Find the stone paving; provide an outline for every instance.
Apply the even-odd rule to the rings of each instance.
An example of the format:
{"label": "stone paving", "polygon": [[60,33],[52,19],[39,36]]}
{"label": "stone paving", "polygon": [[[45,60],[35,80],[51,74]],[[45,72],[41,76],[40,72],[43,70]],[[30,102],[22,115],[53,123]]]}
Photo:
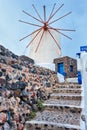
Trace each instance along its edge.
{"label": "stone paving", "polygon": [[[81,89],[80,85],[76,84],[66,84],[64,85],[60,85],[53,89],[53,93],[51,94],[50,99],[45,101],[44,103],[45,109],[43,112],[38,112],[35,118],[31,121],[27,121],[26,124],[26,129],[24,130],[81,130],[80,126],[81,114],[82,110],[81,105]],[[60,97],[62,98],[57,98]],[[66,91],[67,90],[69,91]]]}

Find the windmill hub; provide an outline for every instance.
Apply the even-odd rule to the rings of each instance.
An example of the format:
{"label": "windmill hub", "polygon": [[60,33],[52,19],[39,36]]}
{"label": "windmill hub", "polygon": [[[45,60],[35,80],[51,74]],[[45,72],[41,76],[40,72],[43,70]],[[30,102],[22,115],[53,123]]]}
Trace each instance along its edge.
{"label": "windmill hub", "polygon": [[46,22],[44,22],[44,26],[43,27],[45,32],[48,28],[47,25],[48,27],[48,23]]}

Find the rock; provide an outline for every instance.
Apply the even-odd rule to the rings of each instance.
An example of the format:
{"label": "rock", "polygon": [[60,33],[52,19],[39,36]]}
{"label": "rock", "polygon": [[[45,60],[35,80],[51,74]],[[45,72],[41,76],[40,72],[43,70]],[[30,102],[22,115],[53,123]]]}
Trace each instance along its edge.
{"label": "rock", "polygon": [[0,50],[3,51],[5,51],[5,46],[4,48],[1,44],[0,46]]}
{"label": "rock", "polygon": [[33,104],[33,109],[36,111],[38,111],[38,108],[36,104]]}
{"label": "rock", "polygon": [[46,83],[47,88],[48,87],[51,87],[51,85],[49,81],[48,83]]}
{"label": "rock", "polygon": [[15,83],[18,87],[19,85],[19,89],[23,90],[23,88],[24,90],[27,85],[26,83],[22,81],[19,81]]}
{"label": "rock", "polygon": [[17,59],[18,59],[18,56],[12,53],[11,57],[12,55],[12,58]]}
{"label": "rock", "polygon": [[21,93],[21,90],[19,89],[15,89],[14,92],[14,96],[19,97]]}
{"label": "rock", "polygon": [[1,51],[0,54],[3,56],[5,56],[5,52],[3,51]]}
{"label": "rock", "polygon": [[2,78],[0,78],[0,84],[4,85],[5,83],[6,85],[6,80]]}
{"label": "rock", "polygon": [[11,54],[9,50],[7,50],[5,54],[7,57],[11,57]]}
{"label": "rock", "polygon": [[2,70],[1,68],[2,72],[6,72],[6,69],[2,68]]}
{"label": "rock", "polygon": [[15,64],[13,64],[10,66],[16,69],[22,70],[22,69],[21,65]]}
{"label": "rock", "polygon": [[0,60],[0,62],[6,64],[6,59],[1,57]]}
{"label": "rock", "polygon": [[24,126],[23,124],[19,123],[18,125],[18,129],[16,130],[23,130]]}
{"label": "rock", "polygon": [[10,126],[6,121],[3,126],[4,130],[10,130]]}
{"label": "rock", "polygon": [[0,72],[0,77],[1,77],[3,73],[2,72],[1,70]]}
{"label": "rock", "polygon": [[5,113],[1,112],[0,115],[0,123],[5,123],[7,121],[7,117]]}
{"label": "rock", "polygon": [[10,122],[13,124],[11,124],[12,126],[11,130],[17,130],[17,126],[16,121],[14,121]]}

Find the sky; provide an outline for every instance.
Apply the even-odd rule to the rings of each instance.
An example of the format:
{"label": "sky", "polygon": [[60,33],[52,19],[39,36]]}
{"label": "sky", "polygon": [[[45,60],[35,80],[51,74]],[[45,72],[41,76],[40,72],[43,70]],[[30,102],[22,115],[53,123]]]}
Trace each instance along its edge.
{"label": "sky", "polygon": [[72,11],[72,14],[71,14],[52,25],[53,27],[60,28],[74,29],[77,31],[73,32],[64,32],[64,33],[72,38],[72,40],[70,40],[63,36],[61,36],[61,41],[62,55],[65,56],[69,56],[75,58],[76,58],[76,53],[79,52],[80,52],[80,46],[86,46],[87,44],[87,20],[86,22],[87,16],[87,0],[0,0],[0,44],[2,45],[14,53],[18,55],[29,55],[29,49],[30,48],[26,49],[26,45],[29,43],[30,39],[30,37],[29,37],[24,40],[20,42],[19,40],[23,37],[29,34],[37,29],[37,27],[34,27],[30,25],[24,24],[19,22],[20,19],[26,21],[37,24],[37,21],[26,15],[21,11],[24,10],[34,16],[38,18],[38,17],[34,10],[32,6],[33,3],[42,17],[43,17],[43,5],[46,5],[46,10],[47,14],[46,16],[48,17],[51,11],[54,4],[55,2],[56,4],[55,10],[64,3],[64,5],[62,9],[54,16],[53,20],[58,19],[56,18],[60,17],[69,12]]}

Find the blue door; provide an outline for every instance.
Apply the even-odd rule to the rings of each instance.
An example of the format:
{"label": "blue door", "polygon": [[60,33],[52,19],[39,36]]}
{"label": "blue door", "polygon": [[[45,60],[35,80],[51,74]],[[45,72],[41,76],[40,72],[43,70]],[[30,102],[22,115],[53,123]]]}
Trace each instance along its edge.
{"label": "blue door", "polygon": [[58,73],[63,74],[64,74],[64,63],[62,62],[63,63],[58,63]]}
{"label": "blue door", "polygon": [[82,84],[82,78],[81,73],[82,72],[78,71],[78,83],[81,84]]}

